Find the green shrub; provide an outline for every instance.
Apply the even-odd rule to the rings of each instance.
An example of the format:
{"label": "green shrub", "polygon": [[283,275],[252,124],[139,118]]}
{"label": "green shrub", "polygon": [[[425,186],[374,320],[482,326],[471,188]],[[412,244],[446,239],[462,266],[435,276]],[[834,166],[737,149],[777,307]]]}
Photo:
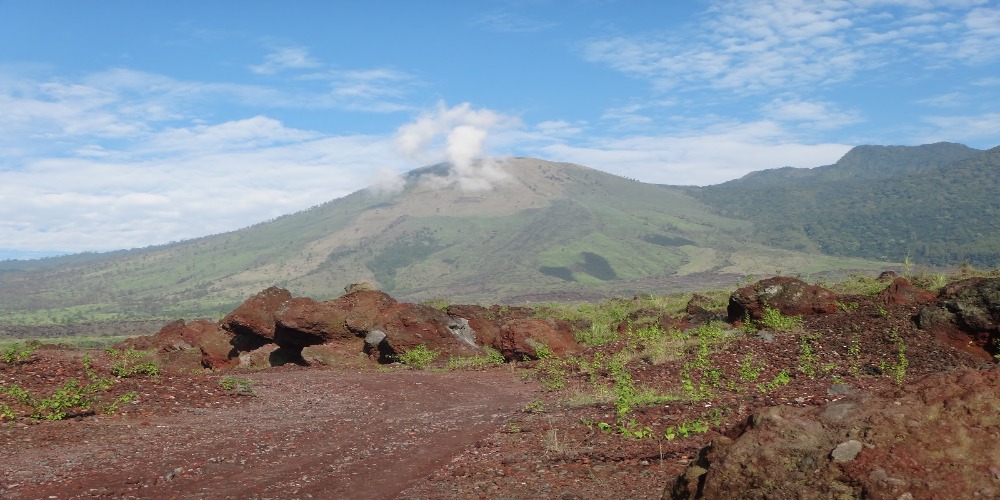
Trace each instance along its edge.
{"label": "green shrub", "polygon": [[537,359],[542,360],[554,357],[554,352],[544,343],[528,337],[526,343],[535,350],[535,354]]}
{"label": "green shrub", "polygon": [[405,350],[400,354],[396,355],[396,359],[410,367],[417,369],[424,369],[439,356],[439,352],[435,350],[427,348],[423,343],[411,349]]}
{"label": "green shrub", "polygon": [[763,363],[754,363],[753,354],[747,353],[742,360],[740,367],[740,376],[741,380],[748,382],[756,381],[759,377],[764,367]]}
{"label": "green shrub", "polygon": [[782,386],[789,384],[791,381],[791,376],[787,369],[783,369],[769,382],[766,384],[759,384],[758,387],[761,392],[768,392]]}
{"label": "green shrub", "polygon": [[[0,387],[0,395],[5,395],[18,405],[29,410],[28,417],[38,420],[60,420],[70,416],[92,414],[99,409],[106,413],[115,413],[120,405],[134,400],[139,394],[133,391],[123,395],[103,406],[99,406],[100,400],[115,383],[114,378],[98,376],[92,365],[89,355],[85,355],[82,360],[83,368],[86,375],[86,383],[76,378],[67,381],[50,395],[43,397],[32,395],[20,386]],[[14,419],[18,415],[9,405],[0,403],[0,419]]]}
{"label": "green shrub", "polygon": [[502,354],[497,350],[488,346],[483,346],[484,355],[476,356],[454,356],[449,358],[448,365],[448,369],[452,370],[461,369],[482,369],[491,366],[502,365],[506,361]]}
{"label": "green shrub", "polygon": [[601,324],[594,322],[586,329],[574,333],[576,341],[588,347],[600,347],[616,340],[618,337],[617,331],[605,324]]}
{"label": "green shrub", "polygon": [[40,344],[37,342],[32,342],[21,345],[19,344],[12,344],[0,350],[0,360],[8,364],[16,364],[26,361],[37,349]]}
{"label": "green shrub", "polygon": [[226,376],[218,381],[218,385],[224,390],[233,392],[239,395],[247,395],[256,396],[256,394],[252,387],[255,381],[249,379],[230,376]]}
{"label": "green shrub", "polygon": [[139,351],[129,347],[124,350],[119,350],[112,348],[108,348],[104,351],[111,357],[112,362],[110,370],[112,374],[118,377],[123,378],[139,375],[157,376],[159,373],[159,366],[157,362],[153,361],[141,361],[152,353],[149,351]]}
{"label": "green shrub", "polygon": [[785,316],[777,308],[764,307],[761,320],[759,321],[760,325],[767,329],[774,331],[785,331],[792,330],[802,325],[802,318],[799,316]]}

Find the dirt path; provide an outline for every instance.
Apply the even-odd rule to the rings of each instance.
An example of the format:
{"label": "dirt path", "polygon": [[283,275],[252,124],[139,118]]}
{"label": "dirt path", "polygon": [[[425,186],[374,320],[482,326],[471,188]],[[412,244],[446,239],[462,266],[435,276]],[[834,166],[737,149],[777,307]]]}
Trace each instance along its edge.
{"label": "dirt path", "polygon": [[35,426],[17,427],[4,433],[0,448],[4,456],[0,469],[0,497],[13,498],[139,497],[148,498],[390,498],[454,458],[461,450],[492,432],[533,397],[534,387],[503,371],[450,373],[406,372],[389,373],[291,369],[251,374],[258,397],[244,396],[239,403],[219,408],[219,401],[195,398],[184,401],[178,411],[146,417],[100,418],[39,424],[51,428],[42,434]]}

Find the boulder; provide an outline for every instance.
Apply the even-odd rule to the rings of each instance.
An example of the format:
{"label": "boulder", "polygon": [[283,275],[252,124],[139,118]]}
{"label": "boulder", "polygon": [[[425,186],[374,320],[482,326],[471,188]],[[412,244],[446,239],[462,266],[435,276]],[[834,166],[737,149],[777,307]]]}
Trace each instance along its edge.
{"label": "boulder", "polygon": [[717,435],[668,492],[675,498],[731,498],[736,491],[743,498],[994,498],[1000,497],[1000,434],[994,431],[1000,426],[1000,369],[983,370],[960,370],[932,374],[909,385],[876,395],[859,392],[821,406],[801,407],[782,406],[764,409],[751,416],[746,427],[734,439]]}
{"label": "boulder", "polygon": [[581,349],[575,339],[570,325],[564,321],[547,318],[513,319],[503,324],[494,346],[508,361],[519,361],[525,359],[540,359],[540,350],[546,349],[556,356],[561,356],[578,353]]}
{"label": "boulder", "polygon": [[445,312],[453,318],[460,318],[466,321],[476,334],[476,341],[479,345],[486,346],[493,346],[500,332],[500,327],[497,323],[497,319],[498,315],[493,310],[477,305],[449,305]]}
{"label": "boulder", "polygon": [[164,353],[173,351],[190,349],[194,347],[192,343],[185,337],[188,336],[186,321],[182,320],[177,320],[164,325],[156,334],[137,337],[128,339],[115,347],[123,349],[129,347],[138,350],[151,350],[157,353]]}
{"label": "boulder", "polygon": [[293,298],[288,290],[276,287],[270,287],[249,298],[234,310],[224,317],[221,323],[223,328],[233,333],[259,337],[273,341],[276,327],[275,315]]}
{"label": "boulder", "polygon": [[367,281],[362,281],[364,282],[355,283],[347,285],[344,290],[346,294],[351,294],[356,292],[369,291],[379,291],[378,287],[374,284]]}
{"label": "boulder", "polygon": [[319,302],[309,298],[301,297],[290,299],[275,315],[274,342],[280,346],[288,348],[302,348],[307,346],[321,344],[335,340],[351,339],[356,336],[346,327],[346,319],[349,311],[344,309],[341,304],[333,302]]}
{"label": "boulder", "polygon": [[198,348],[201,354],[201,365],[206,368],[216,370],[228,368],[238,364],[237,353],[232,343],[233,335],[222,329],[218,323],[202,320],[197,320],[187,324],[188,330],[188,337]]}
{"label": "boulder", "polygon": [[374,326],[365,333],[365,351],[372,357],[382,362],[390,362],[395,360],[399,354],[422,345],[429,349],[452,355],[469,356],[479,354],[480,350],[476,342],[475,332],[469,327],[469,322],[463,319],[455,318],[436,308],[421,304],[395,303],[382,311],[374,321]]}
{"label": "boulder", "polygon": [[811,285],[795,278],[785,277],[772,277],[739,289],[731,294],[727,311],[730,322],[743,321],[748,314],[751,319],[761,320],[764,308],[773,308],[788,316],[810,315],[832,313],[838,310],[836,293],[816,285]]}
{"label": "boulder", "polygon": [[890,284],[890,285],[876,296],[875,300],[884,305],[906,305],[929,302],[933,301],[937,297],[934,292],[916,287],[908,279],[901,277],[896,277]]}
{"label": "boulder", "polygon": [[152,350],[163,369],[177,371],[199,370],[202,368],[219,369],[231,366],[237,362],[234,358],[236,354],[232,343],[233,335],[220,328],[219,324],[205,320],[191,321],[177,320],[165,325],[154,335],[130,339],[119,346],[123,348],[130,347],[137,350]]}
{"label": "boulder", "polygon": [[686,305],[685,310],[685,322],[689,324],[702,324],[717,320],[726,320],[726,314],[720,311],[714,309],[715,303],[711,298],[698,294],[693,294],[691,298]]}
{"label": "boulder", "polygon": [[363,336],[374,327],[382,312],[398,302],[386,293],[375,290],[360,290],[351,292],[329,302],[334,307],[345,311],[344,324],[347,329],[356,336]]}
{"label": "boulder", "polygon": [[1000,278],[988,278],[976,277],[947,284],[939,293],[937,303],[923,308],[918,314],[917,320],[920,328],[935,334],[940,339],[956,347],[988,359],[1000,352]]}

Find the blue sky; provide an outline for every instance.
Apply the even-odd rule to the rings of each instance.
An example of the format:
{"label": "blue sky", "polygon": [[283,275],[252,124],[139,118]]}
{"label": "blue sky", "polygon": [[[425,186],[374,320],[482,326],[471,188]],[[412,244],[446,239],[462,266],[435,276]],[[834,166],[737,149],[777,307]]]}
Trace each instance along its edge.
{"label": "blue sky", "polygon": [[[0,259],[140,247],[231,230],[327,201],[373,184],[392,185],[398,173],[441,160],[513,155],[574,162],[647,182],[703,185],[726,181],[756,170],[783,166],[810,167],[833,163],[852,146],[863,144],[921,144],[948,140],[983,149],[1000,145],[1000,4],[984,0],[776,0],[683,2],[587,0],[293,2],[173,1],[169,2],[0,0]],[[461,174],[474,180],[483,173],[473,169]]]}

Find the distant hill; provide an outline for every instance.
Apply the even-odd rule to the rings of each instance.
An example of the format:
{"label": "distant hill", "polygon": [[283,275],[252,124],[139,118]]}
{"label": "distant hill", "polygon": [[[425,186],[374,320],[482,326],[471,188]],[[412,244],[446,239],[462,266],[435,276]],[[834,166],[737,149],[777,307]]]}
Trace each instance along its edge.
{"label": "distant hill", "polygon": [[984,268],[1000,265],[1000,199],[996,194],[1000,188],[1000,147],[982,151],[957,144],[939,143],[914,147],[892,146],[862,146],[854,148],[835,164],[811,169],[784,168],[752,173],[740,179],[714,186],[687,189],[689,194],[716,208],[721,215],[752,221],[754,227],[752,240],[765,245],[831,255],[898,261],[908,257],[921,265],[953,266],[965,261]]}
{"label": "distant hill", "polygon": [[445,299],[466,302],[498,302],[599,297],[646,292],[665,292],[731,283],[742,275],[787,272],[808,274],[833,270],[878,268],[880,263],[858,259],[827,258],[820,255],[770,247],[753,241],[749,223],[719,214],[681,188],[640,183],[577,165],[517,157],[506,161],[507,180],[484,192],[432,187],[448,172],[447,164],[411,171],[401,193],[382,193],[370,188],[313,208],[241,230],[143,250],[2,263],[0,275],[0,316],[10,322],[75,322],[98,319],[218,316],[265,287],[277,285],[317,299],[339,295],[346,284],[369,279],[402,300]]}

